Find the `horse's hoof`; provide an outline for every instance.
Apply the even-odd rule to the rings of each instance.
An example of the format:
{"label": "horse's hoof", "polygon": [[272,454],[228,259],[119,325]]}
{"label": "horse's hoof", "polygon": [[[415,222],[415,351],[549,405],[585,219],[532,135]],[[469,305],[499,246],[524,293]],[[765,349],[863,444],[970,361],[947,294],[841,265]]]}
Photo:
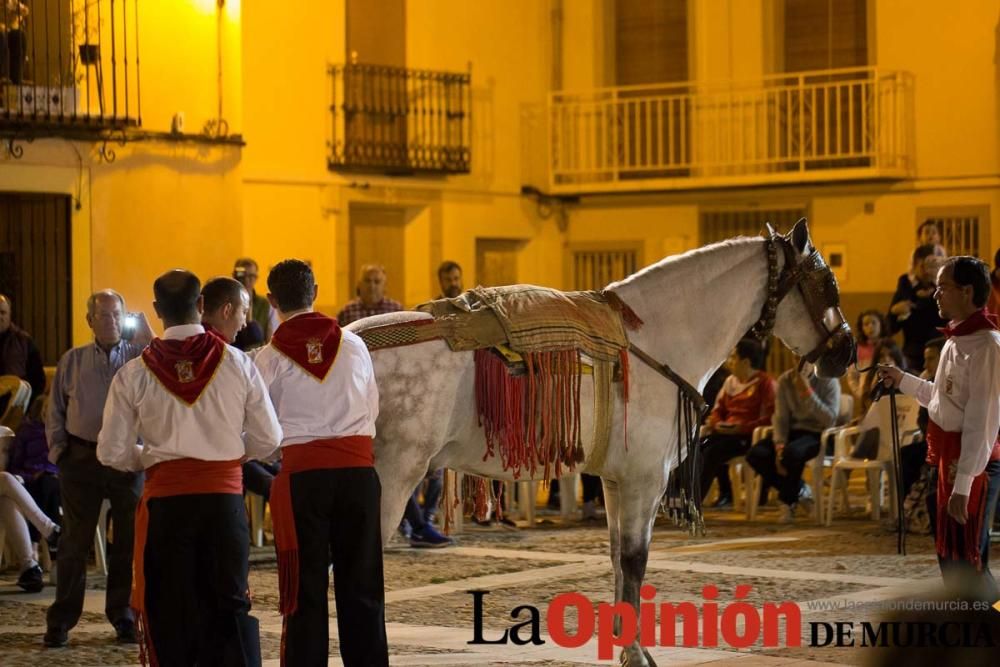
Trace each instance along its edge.
{"label": "horse's hoof", "polygon": [[621,667],[658,667],[655,661],[647,650],[633,645],[623,650],[620,655],[619,660]]}

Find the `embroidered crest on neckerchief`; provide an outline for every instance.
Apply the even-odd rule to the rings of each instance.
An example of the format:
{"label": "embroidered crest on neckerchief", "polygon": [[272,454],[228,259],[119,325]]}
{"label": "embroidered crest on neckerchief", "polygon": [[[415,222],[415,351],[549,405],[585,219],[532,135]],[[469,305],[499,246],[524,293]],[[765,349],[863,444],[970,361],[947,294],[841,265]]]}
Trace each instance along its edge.
{"label": "embroidered crest on neckerchief", "polygon": [[188,360],[182,360],[175,363],[174,367],[177,373],[178,381],[182,383],[191,383],[195,378],[192,362]]}
{"label": "embroidered crest on neckerchief", "polygon": [[322,341],[316,338],[312,338],[306,341],[307,358],[308,364],[319,364],[323,363],[323,358]]}

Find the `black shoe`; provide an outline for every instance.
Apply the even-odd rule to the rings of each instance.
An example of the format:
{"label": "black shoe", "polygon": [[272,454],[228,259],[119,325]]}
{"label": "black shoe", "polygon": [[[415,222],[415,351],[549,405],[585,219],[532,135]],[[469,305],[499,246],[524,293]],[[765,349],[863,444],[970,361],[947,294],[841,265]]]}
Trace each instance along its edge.
{"label": "black shoe", "polygon": [[137,644],[138,640],[134,621],[123,619],[116,622],[114,626],[118,643],[125,644]]}
{"label": "black shoe", "polygon": [[57,627],[49,627],[46,632],[43,638],[43,645],[50,648],[56,648],[65,647],[68,643],[68,633],[65,629]]}
{"label": "black shoe", "polygon": [[720,496],[716,501],[711,507],[715,509],[725,509],[733,507],[733,500],[731,496]]}
{"label": "black shoe", "polygon": [[62,531],[61,530],[60,526],[56,525],[51,535],[46,538],[51,560],[55,561],[57,558],[57,554]]}
{"label": "black shoe", "polygon": [[26,592],[31,593],[36,593],[41,591],[44,586],[44,582],[42,570],[37,564],[28,568],[21,573],[17,581],[17,586]]}

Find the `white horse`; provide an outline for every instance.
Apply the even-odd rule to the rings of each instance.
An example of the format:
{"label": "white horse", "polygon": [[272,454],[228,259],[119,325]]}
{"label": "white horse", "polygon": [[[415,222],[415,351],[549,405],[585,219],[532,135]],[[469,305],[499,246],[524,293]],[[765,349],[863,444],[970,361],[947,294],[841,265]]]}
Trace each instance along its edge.
{"label": "white horse", "polygon": [[[785,237],[735,239],[664,259],[609,287],[645,324],[629,334],[630,343],[669,367],[699,390],[771,302],[771,322],[764,322],[794,353],[816,359],[820,374],[840,376],[853,358],[853,343],[838,306],[835,280],[811,244],[804,220]],[[435,340],[409,346],[377,350],[372,353],[380,394],[380,407],[375,444],[376,465],[382,484],[382,536],[387,539],[397,528],[405,503],[428,469],[444,467],[495,479],[512,480],[497,456],[483,460],[486,444],[483,430],[478,425],[475,401],[473,352],[452,352],[443,341]],[[656,511],[671,472],[679,460],[678,387],[635,356],[630,357],[627,451],[625,445],[621,385],[615,390],[612,429],[605,465],[598,471],[603,481],[615,581],[615,600],[638,605]],[[580,406],[584,453],[592,451],[592,385],[584,378]],[[355,331],[394,322],[431,317],[420,312],[369,317],[346,327]],[[622,663],[644,666],[655,664],[637,641],[623,650]]]}

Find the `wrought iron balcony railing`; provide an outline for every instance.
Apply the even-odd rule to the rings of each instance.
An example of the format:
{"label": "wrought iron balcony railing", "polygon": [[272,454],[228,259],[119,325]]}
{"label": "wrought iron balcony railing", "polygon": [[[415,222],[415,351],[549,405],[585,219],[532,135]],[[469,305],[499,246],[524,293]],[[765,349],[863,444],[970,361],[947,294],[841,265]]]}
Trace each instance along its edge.
{"label": "wrought iron balcony railing", "polygon": [[138,0],[0,0],[0,131],[19,131],[28,136],[43,131],[54,135],[122,128],[141,125],[139,70]]}
{"label": "wrought iron balcony railing", "polygon": [[911,75],[868,67],[775,75],[750,83],[707,84],[690,82],[675,84],[605,88],[581,93],[552,93],[549,108],[549,188],[553,193],[654,189],[682,189],[786,182],[905,177],[913,171],[913,87]]}
{"label": "wrought iron balcony railing", "polygon": [[470,172],[471,162],[471,118],[470,73],[456,73],[362,64],[330,66],[332,129],[328,165],[331,170],[362,171],[398,174],[421,172],[446,174]]}

